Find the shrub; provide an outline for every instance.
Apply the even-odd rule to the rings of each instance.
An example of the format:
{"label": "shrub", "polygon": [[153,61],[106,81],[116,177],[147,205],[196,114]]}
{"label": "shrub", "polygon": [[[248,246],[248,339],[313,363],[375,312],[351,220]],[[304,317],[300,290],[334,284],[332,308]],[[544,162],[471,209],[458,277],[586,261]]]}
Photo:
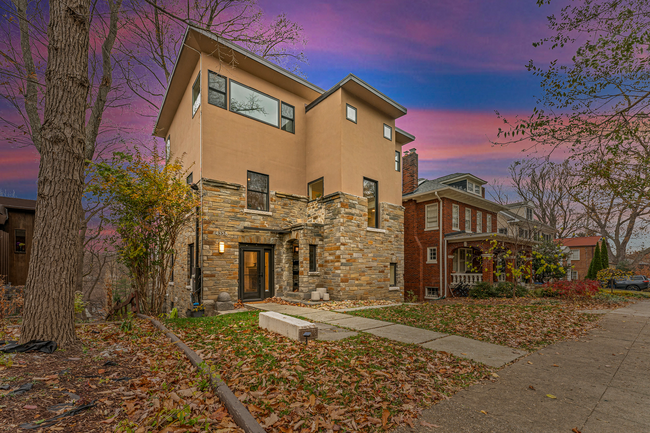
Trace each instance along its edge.
{"label": "shrub", "polygon": [[567,298],[577,298],[592,297],[599,292],[600,284],[598,281],[590,280],[585,280],[581,281],[558,281],[550,283],[546,283],[543,287],[546,291],[548,296],[552,297],[557,296]]}
{"label": "shrub", "polygon": [[495,285],[485,282],[481,282],[471,288],[469,292],[470,297],[478,299],[483,299],[499,297],[509,298],[513,297],[513,288],[515,296],[520,297],[526,296],[528,294],[528,290],[524,287],[520,285],[516,285],[511,282],[502,282]]}
{"label": "shrub", "polygon": [[479,299],[485,299],[498,296],[497,295],[496,287],[491,284],[487,282],[481,282],[470,288],[469,293],[469,297]]}
{"label": "shrub", "polygon": [[512,282],[499,282],[496,287],[497,296],[509,298],[513,297],[513,292],[516,297],[522,297],[528,295],[528,290],[524,286],[516,284]]}

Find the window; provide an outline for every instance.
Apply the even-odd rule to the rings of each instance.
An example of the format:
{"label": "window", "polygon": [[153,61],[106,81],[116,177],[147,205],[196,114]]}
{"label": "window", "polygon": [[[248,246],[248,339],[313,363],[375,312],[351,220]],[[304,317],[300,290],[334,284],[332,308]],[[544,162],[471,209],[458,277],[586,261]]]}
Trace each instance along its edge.
{"label": "window", "polygon": [[519,228],[519,237],[523,239],[529,239],[530,237],[529,230],[525,229]]}
{"label": "window", "polygon": [[364,178],[363,181],[363,192],[364,196],[368,201],[368,227],[379,228],[378,195],[378,182],[374,181],[370,179]]}
{"label": "window", "polygon": [[467,191],[473,193],[474,191],[474,184],[471,182],[467,181]]}
{"label": "window", "polygon": [[316,272],[318,271],[317,262],[317,245],[309,245],[309,272]]}
{"label": "window", "polygon": [[492,215],[490,214],[489,213],[486,217],[486,231],[487,233],[491,233],[493,232],[492,223]]}
{"label": "window", "polygon": [[227,99],[226,93],[227,91],[227,79],[224,77],[212,71],[208,71],[208,103],[224,109],[226,109]]}
{"label": "window", "polygon": [[384,124],[383,127],[383,132],[384,138],[385,138],[392,141],[392,128],[388,125]]}
{"label": "window", "polygon": [[193,172],[189,174],[186,179],[186,183],[190,185],[193,184]]}
{"label": "window", "polygon": [[452,204],[452,229],[457,230],[459,230],[459,206],[454,204],[453,206]]}
{"label": "window", "polygon": [[574,261],[579,261],[580,259],[580,250],[576,250],[571,250],[571,260]]}
{"label": "window", "polygon": [[529,208],[526,208],[526,218],[529,220],[533,220],[533,210]]}
{"label": "window", "polygon": [[467,208],[465,210],[465,232],[471,232],[471,209]]}
{"label": "window", "polygon": [[397,264],[395,263],[390,263],[390,286],[392,287],[396,287],[397,285]]}
{"label": "window", "polygon": [[508,232],[507,228],[499,228],[498,231],[499,234],[507,235],[508,233]]}
{"label": "window", "polygon": [[428,248],[427,249],[427,263],[437,263],[437,247],[430,247]]}
{"label": "window", "polygon": [[313,181],[308,184],[308,195],[310,201],[316,200],[324,195],[324,180],[322,177]]}
{"label": "window", "polygon": [[170,137],[169,135],[165,143],[165,156],[167,161],[169,160],[170,156]]}
{"label": "window", "polygon": [[574,270],[572,270],[571,273],[571,280],[578,280],[578,272]]}
{"label": "window", "polygon": [[200,77],[200,73],[199,73],[192,87],[192,118],[200,106],[201,102],[201,96]]}
{"label": "window", "polygon": [[473,260],[473,253],[472,249],[466,248],[460,248],[455,251],[453,257],[453,272],[460,273],[466,273],[468,268],[471,268]]}
{"label": "window", "polygon": [[175,255],[172,253],[170,257],[170,266],[171,270],[169,282],[173,282],[174,280],[174,265]]}
{"label": "window", "polygon": [[346,119],[351,121],[355,123],[357,123],[357,109],[348,104],[346,104]]}
{"label": "window", "polygon": [[269,210],[269,179],[268,175],[247,171],[247,208],[252,210],[267,211]]}
{"label": "window", "polygon": [[194,243],[192,243],[188,245],[188,262],[187,266],[188,270],[188,285],[192,284],[191,283],[193,266],[194,266]]}
{"label": "window", "polygon": [[425,206],[425,229],[438,229],[438,203],[430,204]]}
{"label": "window", "polygon": [[399,172],[401,169],[401,156],[400,151],[395,151],[395,170]]}
{"label": "window", "polygon": [[482,212],[478,211],[477,210],[476,217],[476,232],[478,233],[482,233],[483,229],[482,220]]}
{"label": "window", "polygon": [[14,252],[18,254],[26,254],[26,231],[23,229],[14,229],[14,236],[15,240],[14,243],[15,247],[14,248]]}
{"label": "window", "polygon": [[282,101],[281,108],[281,129],[295,134],[295,110],[293,106],[286,103]]}
{"label": "window", "polygon": [[279,101],[274,98],[236,82],[230,79],[230,111],[237,113],[268,124],[277,127],[279,126]]}
{"label": "window", "polygon": [[439,298],[439,290],[436,286],[436,288],[432,287],[425,287],[426,292],[425,294],[425,298],[431,299],[432,298]]}

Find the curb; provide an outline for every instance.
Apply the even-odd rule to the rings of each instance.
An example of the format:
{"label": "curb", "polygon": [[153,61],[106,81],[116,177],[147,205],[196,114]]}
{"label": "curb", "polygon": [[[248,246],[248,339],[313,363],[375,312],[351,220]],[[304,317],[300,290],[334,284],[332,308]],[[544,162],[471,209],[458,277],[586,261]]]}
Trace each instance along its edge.
{"label": "curb", "polygon": [[265,433],[265,430],[250,413],[247,409],[222,380],[214,376],[210,370],[206,367],[201,357],[180,340],[177,336],[166,328],[162,323],[151,317],[141,314],[137,314],[138,317],[149,321],[166,335],[176,346],[182,350],[192,363],[200,372],[209,376],[211,385],[219,399],[224,405],[238,426],[248,433]]}

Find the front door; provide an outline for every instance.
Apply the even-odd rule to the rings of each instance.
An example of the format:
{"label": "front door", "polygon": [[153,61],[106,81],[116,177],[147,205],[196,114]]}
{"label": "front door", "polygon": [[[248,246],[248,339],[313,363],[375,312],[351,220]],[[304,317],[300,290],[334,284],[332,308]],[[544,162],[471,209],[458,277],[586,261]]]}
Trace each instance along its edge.
{"label": "front door", "polygon": [[262,300],[273,296],[273,247],[262,245],[240,245],[239,284],[239,292],[240,297],[243,301]]}

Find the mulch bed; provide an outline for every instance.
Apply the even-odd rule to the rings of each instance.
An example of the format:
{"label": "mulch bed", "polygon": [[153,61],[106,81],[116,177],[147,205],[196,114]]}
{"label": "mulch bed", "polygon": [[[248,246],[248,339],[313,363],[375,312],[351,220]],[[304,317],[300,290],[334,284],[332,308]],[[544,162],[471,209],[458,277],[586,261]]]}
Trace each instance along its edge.
{"label": "mulch bed", "polygon": [[[52,354],[34,352],[0,356],[0,387],[10,389],[0,390],[0,431],[38,431],[95,432],[118,431],[128,432],[219,431],[241,431],[204,381],[200,378],[183,353],[170,344],[169,340],[147,322],[135,320],[130,330],[115,324],[89,325],[77,328],[79,347],[64,350],[58,349]],[[48,424],[47,420],[60,414],[90,404],[95,405],[74,415],[60,418],[48,427],[41,427]],[[32,384],[32,389],[20,395],[10,395],[11,390],[26,384]],[[35,428],[31,430],[22,428],[31,423]],[[17,339],[17,328],[12,336]]]}

